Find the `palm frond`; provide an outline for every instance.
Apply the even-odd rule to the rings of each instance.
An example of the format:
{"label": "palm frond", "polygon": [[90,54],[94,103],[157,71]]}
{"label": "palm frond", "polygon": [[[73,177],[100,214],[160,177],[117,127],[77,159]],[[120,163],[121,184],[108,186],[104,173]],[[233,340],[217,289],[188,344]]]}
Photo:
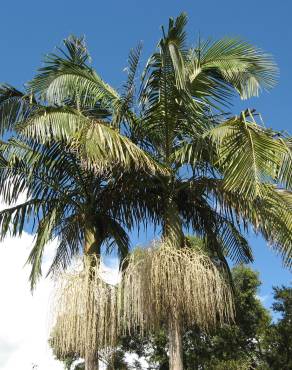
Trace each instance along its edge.
{"label": "palm frond", "polygon": [[36,239],[35,243],[26,262],[32,265],[32,267],[29,279],[31,283],[31,290],[33,290],[35,286],[37,281],[42,273],[41,268],[43,253],[45,247],[48,242],[53,240],[53,228],[55,227],[57,214],[55,208],[51,213],[45,216],[40,223],[38,227]]}
{"label": "palm frond", "polygon": [[[16,202],[19,196],[24,192],[26,193],[28,198],[41,200],[49,205],[53,201],[62,198],[68,206],[74,204],[74,194],[79,190],[80,192],[84,191],[84,179],[83,172],[78,166],[80,162],[65,146],[60,143],[55,143],[51,142],[49,146],[45,146],[30,139],[26,140],[10,139],[8,143],[1,144],[3,162],[0,166],[0,183],[1,195],[5,201],[9,204]],[[72,180],[74,180],[74,186],[72,186]]]}
{"label": "palm frond", "polygon": [[[292,190],[292,139],[290,138],[287,139],[283,138],[283,144],[287,146],[287,150],[284,154],[280,165],[277,177],[278,182],[283,186],[289,190]],[[279,139],[280,141],[280,136]]]}
{"label": "palm frond", "polygon": [[[122,266],[126,257],[128,256],[130,249],[130,240],[128,235],[124,228],[115,219],[107,217],[105,221],[107,222],[107,226],[110,237],[113,239],[113,242],[117,248],[118,255],[120,259],[120,266]],[[111,252],[111,248],[107,248],[107,253]]]}
{"label": "palm frond", "polygon": [[186,34],[185,29],[187,22],[187,17],[186,13],[181,13],[175,20],[172,18],[169,19],[169,25],[168,32],[160,42],[160,45],[162,53],[162,59],[165,64],[168,63],[165,58],[170,56],[175,76],[176,84],[179,89],[184,89],[186,83],[185,68],[185,64],[186,44],[185,46],[186,38]]}
{"label": "palm frond", "polygon": [[209,134],[210,137],[218,147],[218,159],[216,165],[223,175],[225,187],[232,191],[237,191],[241,194],[245,194],[253,198],[260,195],[261,183],[270,183],[277,178],[277,170],[281,164],[283,156],[287,153],[287,148],[283,141],[276,138],[267,130],[257,124],[252,113],[249,111],[243,112],[241,116],[232,118],[212,129]]}
{"label": "palm frond", "polygon": [[13,130],[15,125],[25,119],[34,108],[34,104],[35,102],[34,98],[31,94],[27,94],[16,89],[14,87],[7,84],[2,84],[0,87],[0,134],[2,135],[8,131]]}
{"label": "palm frond", "polygon": [[253,255],[251,247],[246,239],[235,226],[232,222],[225,220],[220,228],[219,235],[219,242],[221,241],[223,248],[223,250],[226,254],[226,256],[236,263],[248,263],[253,262]]}
{"label": "palm frond", "polygon": [[220,95],[220,90],[224,94],[224,90],[235,89],[240,95],[243,100],[253,96],[258,96],[261,89],[269,89],[275,85],[278,71],[272,57],[261,50],[240,39],[228,38],[227,37],[214,42],[210,41],[200,42],[196,48],[190,52],[189,59],[189,76],[193,91],[195,92],[197,87],[204,81],[206,90],[216,91],[217,87]]}
{"label": "palm frond", "polygon": [[56,275],[67,269],[67,268],[71,262],[73,257],[81,253],[81,249],[83,241],[83,232],[81,226],[78,221],[78,217],[74,214],[67,217],[65,222],[61,227],[58,233],[58,240],[59,242],[57,246],[55,255],[48,271],[47,276],[52,275]]}
{"label": "palm frond", "polygon": [[114,105],[113,122],[113,126],[119,128],[121,122],[125,118],[127,122],[131,125],[137,118],[131,110],[134,100],[136,86],[135,79],[140,58],[142,50],[142,45],[140,42],[137,47],[131,50],[129,54],[127,71],[128,75],[127,80],[123,87],[123,92],[120,98],[115,101]]}
{"label": "palm frond", "polygon": [[225,188],[223,180],[205,180],[204,182],[208,188],[207,193],[215,199],[215,205],[220,217],[230,220],[231,224],[242,226],[247,233],[251,226],[257,234],[261,234],[268,243],[276,252],[282,256],[284,265],[290,268],[292,265],[291,255],[292,237],[292,196],[290,191],[278,189],[273,185],[269,184],[261,184],[259,194],[256,198],[252,198],[248,195],[242,194],[237,191],[230,191]]}
{"label": "palm frond", "polygon": [[89,164],[97,168],[110,167],[119,164],[127,168],[141,168],[147,171],[153,172],[157,171],[162,173],[166,171],[146,153],[133,143],[126,137],[122,135],[105,121],[90,120],[89,118],[82,115],[77,111],[69,108],[54,108],[51,107],[41,110],[21,126],[18,127],[19,132],[27,137],[32,137],[44,143],[53,140],[64,140],[80,148]]}
{"label": "palm frond", "polygon": [[43,202],[38,199],[32,199],[34,200],[29,200],[21,204],[15,206],[11,206],[1,211],[0,212],[0,235],[1,241],[10,234],[13,236],[21,236],[25,226],[28,222],[32,221],[41,210],[43,210]]}
{"label": "palm frond", "polygon": [[153,159],[150,155],[146,153],[124,136],[119,134],[118,132],[102,122],[93,122],[81,137],[81,142],[84,146],[86,154],[93,167],[103,163],[99,160],[101,159],[105,160],[106,166],[113,164],[119,164],[127,168],[143,169],[148,172],[153,173],[167,173],[166,169]]}
{"label": "palm frond", "polygon": [[[85,37],[77,37],[74,35],[70,35],[70,36],[63,41],[63,42],[65,49],[59,48],[58,49],[60,52],[65,58],[67,60],[77,65],[81,66],[86,65],[86,63],[90,61],[90,57],[85,40]],[[54,57],[50,57],[50,53],[48,57],[48,62],[54,63],[55,58]]]}
{"label": "palm frond", "polygon": [[257,225],[254,221],[255,231],[260,232],[263,236],[282,258],[285,266],[291,269],[292,265],[292,257],[291,259],[292,251],[292,193],[288,191],[284,191],[269,187],[265,196],[264,199],[258,201],[259,204],[257,205],[254,217],[257,221]]}
{"label": "palm frond", "polygon": [[38,74],[33,80],[28,83],[28,88],[52,104],[56,104],[60,105],[65,103],[67,99],[74,99],[77,105],[81,105],[94,106],[98,101],[102,101],[105,106],[109,106],[112,102],[118,98],[117,92],[102,80],[91,67],[88,66],[87,63],[89,56],[83,39],[79,39],[74,37],[64,40],[65,50],[61,49],[61,55],[49,54],[45,60],[45,67],[40,68]]}
{"label": "palm frond", "polygon": [[247,241],[240,231],[241,224],[227,213],[216,209],[213,204],[209,204],[209,199],[205,195],[205,191],[201,184],[196,182],[190,184],[186,190],[181,189],[178,202],[179,206],[179,211],[183,218],[185,226],[192,229],[193,233],[203,239],[207,239],[207,247],[214,255],[218,257],[221,262],[225,263],[225,257],[229,258],[236,263],[248,263],[252,261],[253,257],[251,249]]}

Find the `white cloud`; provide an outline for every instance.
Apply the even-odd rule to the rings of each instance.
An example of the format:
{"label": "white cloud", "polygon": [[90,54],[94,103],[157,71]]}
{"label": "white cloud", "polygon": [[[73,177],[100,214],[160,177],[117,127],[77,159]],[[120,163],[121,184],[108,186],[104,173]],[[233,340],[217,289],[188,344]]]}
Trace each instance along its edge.
{"label": "white cloud", "polygon": [[[27,370],[31,370],[34,363],[37,365],[39,370],[59,370],[63,369],[62,364],[54,359],[47,342],[48,334],[49,301],[53,286],[52,282],[48,279],[42,279],[39,283],[33,295],[31,294],[28,281],[29,271],[29,266],[23,266],[26,260],[33,242],[33,237],[25,232],[21,238],[8,238],[0,244],[0,279],[1,283],[0,290],[1,301],[0,312],[0,368],[3,370],[14,370],[18,369]],[[55,246],[52,245],[47,248],[47,256],[51,253]]]}
{"label": "white cloud", "polygon": [[[38,370],[59,370],[63,369],[62,364],[54,359],[48,344],[48,330],[49,302],[53,287],[53,283],[48,279],[42,279],[39,283],[33,295],[31,294],[28,280],[30,267],[24,266],[33,242],[33,236],[23,232],[22,238],[8,238],[0,243],[0,294],[1,298],[0,313],[0,366],[1,370],[31,370],[34,365],[38,365]],[[54,245],[49,245],[45,254],[45,260],[49,261],[54,249]],[[26,200],[25,194],[19,198],[18,203]],[[0,201],[0,210],[6,206]]]}

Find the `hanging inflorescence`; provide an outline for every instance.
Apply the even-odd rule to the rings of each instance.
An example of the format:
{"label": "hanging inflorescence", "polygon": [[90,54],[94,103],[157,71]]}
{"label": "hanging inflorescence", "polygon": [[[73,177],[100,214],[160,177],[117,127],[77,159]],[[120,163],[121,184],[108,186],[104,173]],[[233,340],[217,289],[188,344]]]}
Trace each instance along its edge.
{"label": "hanging inflorescence", "polygon": [[127,267],[122,275],[120,283],[115,286],[105,283],[101,277],[99,262],[95,257],[89,256],[84,257],[84,267],[82,271],[66,272],[60,277],[54,302],[54,317],[52,335],[54,346],[60,353],[64,354],[72,352],[77,353],[82,357],[89,351],[99,350],[106,351],[116,347],[119,335],[138,332],[143,335],[159,327],[170,320],[171,316],[182,317],[185,325],[195,325],[205,330],[233,319],[233,301],[230,287],[216,266],[209,257],[199,252],[194,248],[187,248],[177,249],[165,242],[155,247],[144,249],[136,249],[127,260]]}

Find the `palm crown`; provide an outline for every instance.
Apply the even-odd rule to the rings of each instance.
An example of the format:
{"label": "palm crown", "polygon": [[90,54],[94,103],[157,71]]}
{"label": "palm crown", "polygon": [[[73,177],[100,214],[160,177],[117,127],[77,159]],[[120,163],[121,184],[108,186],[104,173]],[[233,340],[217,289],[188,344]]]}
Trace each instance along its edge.
{"label": "palm crown", "polygon": [[0,212],[1,232],[2,238],[11,230],[13,235],[21,235],[26,223],[30,222],[34,226],[36,234],[35,242],[28,259],[32,265],[31,278],[32,289],[41,273],[41,265],[44,248],[48,242],[57,239],[57,248],[49,272],[56,272],[67,267],[73,256],[83,252],[89,254],[94,253],[100,256],[101,246],[105,242],[109,252],[114,243],[118,248],[118,253],[122,259],[127,255],[129,247],[129,239],[125,228],[130,229],[133,222],[129,213],[127,219],[121,211],[123,200],[113,185],[104,174],[97,175],[84,166],[72,149],[68,149],[58,142],[52,142],[48,145],[41,144],[31,139],[25,140],[11,139],[8,144],[2,144],[2,152],[0,178],[2,195],[7,203],[14,203],[23,191],[27,194],[27,201]]}
{"label": "palm crown", "polygon": [[[102,80],[88,64],[89,56],[83,40],[72,37],[65,41],[66,50],[60,55],[51,54],[47,57],[46,64],[28,85],[26,93],[22,93],[7,85],[2,86],[1,103],[2,131],[13,128],[20,136],[33,138],[40,144],[59,140],[64,141],[74,148],[78,156],[94,172],[120,170],[120,176],[111,176],[129,198],[129,203],[134,199],[133,207],[139,208],[141,218],[151,216],[162,223],[164,235],[174,231],[174,239],[182,246],[184,242],[183,231],[185,227],[204,237],[209,248],[216,250],[219,258],[223,260],[225,255],[243,263],[252,260],[251,250],[241,232],[243,228],[247,229],[250,225],[281,252],[287,265],[291,263],[291,148],[291,140],[256,123],[257,114],[249,109],[237,116],[231,116],[224,112],[224,108],[231,94],[237,91],[243,99],[259,94],[260,88],[271,88],[275,82],[277,70],[270,57],[247,43],[238,39],[222,39],[218,41],[199,42],[196,48],[187,48],[185,31],[186,17],[183,13],[176,20],[170,19],[168,31],[159,42],[157,51],[150,57],[143,74],[139,97],[139,107],[134,106],[135,75],[141,51],[140,46],[131,52],[128,80],[121,95]],[[144,196],[149,191],[152,198]]]}
{"label": "palm crown", "polygon": [[244,227],[251,225],[282,252],[285,262],[290,266],[291,242],[291,195],[289,191],[291,186],[291,140],[263,127],[256,122],[256,113],[248,109],[237,116],[221,115],[227,96],[236,91],[244,99],[259,93],[260,87],[268,88],[274,85],[277,70],[270,57],[245,42],[239,40],[225,39],[214,42],[200,42],[196,49],[187,49],[184,28],[187,19],[183,14],[175,20],[170,20],[168,33],[164,35],[159,44],[159,49],[149,60],[144,73],[140,99],[142,104],[141,116],[133,131],[139,137],[142,147],[146,147],[157,160],[169,169],[169,173],[162,178],[162,209],[165,205],[165,230],[170,226],[169,211],[173,218],[177,207],[178,229],[191,226],[195,232],[207,237],[209,246],[219,250],[223,246],[225,254],[243,262],[251,259],[251,254],[246,242],[239,231]]}

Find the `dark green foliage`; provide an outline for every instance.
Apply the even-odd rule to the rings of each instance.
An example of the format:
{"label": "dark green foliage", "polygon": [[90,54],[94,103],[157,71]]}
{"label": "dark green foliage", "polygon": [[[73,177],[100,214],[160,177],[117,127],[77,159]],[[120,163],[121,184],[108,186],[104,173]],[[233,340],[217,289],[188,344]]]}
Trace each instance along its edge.
{"label": "dark green foliage", "polygon": [[121,338],[121,347],[124,352],[136,353],[140,357],[145,357],[149,363],[152,370],[151,365],[154,365],[153,369],[168,370],[168,357],[167,350],[168,342],[167,337],[164,330],[151,334],[147,338],[143,338],[138,335],[125,336]]}
{"label": "dark green foliage", "polygon": [[84,363],[81,363],[77,364],[74,368],[74,370],[85,370],[85,364]]}
{"label": "dark green foliage", "polygon": [[125,355],[123,351],[118,349],[119,350],[114,351],[111,355],[107,357],[107,370],[128,370],[129,368],[129,367],[125,360]]}
{"label": "dark green foliage", "polygon": [[292,287],[287,287],[283,286],[281,287],[274,288],[274,298],[275,302],[273,305],[273,310],[277,315],[281,315],[278,321],[272,324],[267,332],[264,343],[265,353],[266,358],[271,370],[277,370],[279,369],[292,370]]}
{"label": "dark green foliage", "polygon": [[213,349],[217,352],[222,352],[222,357],[226,359],[239,359],[246,356],[250,357],[257,356],[257,352],[258,348],[257,344],[261,339],[270,321],[269,314],[260,301],[256,296],[257,291],[260,285],[258,274],[249,268],[240,266],[233,269],[233,277],[235,288],[235,304],[236,310],[235,325],[226,326],[218,330],[213,340]]}

